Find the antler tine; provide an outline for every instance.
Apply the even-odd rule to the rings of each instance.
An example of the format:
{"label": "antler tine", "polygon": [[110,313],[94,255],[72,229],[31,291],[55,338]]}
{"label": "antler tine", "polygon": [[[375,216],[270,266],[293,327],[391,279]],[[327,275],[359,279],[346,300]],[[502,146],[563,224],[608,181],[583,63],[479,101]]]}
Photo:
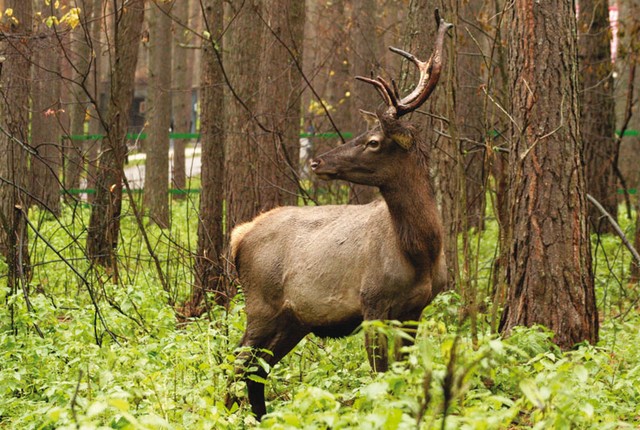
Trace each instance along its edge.
{"label": "antler tine", "polygon": [[396,81],[392,79],[392,84],[394,92],[394,96],[396,99],[400,99],[398,86],[397,85]]}
{"label": "antler tine", "polygon": [[385,91],[389,96],[389,100],[391,101],[391,105],[387,104],[391,107],[397,107],[399,101],[399,97],[397,97],[397,91],[394,91],[394,90],[390,84],[383,78],[381,76],[377,76],[376,80],[382,84],[385,89]]}
{"label": "antler tine", "polygon": [[383,83],[378,80],[361,76],[356,76],[355,78],[360,81],[368,83],[374,86],[383,99],[386,105],[390,107],[394,106],[398,101],[394,101],[391,95],[387,90],[387,88],[384,83]]}
{"label": "antler tine", "polygon": [[417,64],[421,62],[412,54],[401,49],[390,46],[389,49],[391,51],[404,57],[415,64]]}

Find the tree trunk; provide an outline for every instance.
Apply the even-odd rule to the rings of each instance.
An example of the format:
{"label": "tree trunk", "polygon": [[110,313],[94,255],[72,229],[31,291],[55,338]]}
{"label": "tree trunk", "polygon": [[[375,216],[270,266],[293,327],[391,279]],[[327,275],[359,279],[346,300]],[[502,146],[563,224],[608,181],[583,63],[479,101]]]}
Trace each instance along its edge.
{"label": "tree trunk", "polygon": [[[351,63],[353,76],[368,76],[372,73],[379,74],[382,67],[383,57],[381,43],[381,37],[378,33],[378,9],[376,0],[352,0],[351,5]],[[351,103],[354,110],[351,114],[352,123],[350,131],[356,136],[366,130],[366,124],[359,113],[359,109],[374,111],[381,104],[378,93],[368,88],[362,91],[363,83],[353,83],[357,89],[351,92],[353,96]],[[350,203],[365,204],[375,199],[378,194],[375,187],[359,185],[351,185]],[[432,7],[427,9],[432,13]]]}
{"label": "tree trunk", "polygon": [[543,324],[555,332],[554,341],[564,350],[582,341],[598,342],[598,324],[586,211],[585,185],[581,155],[582,147],[579,137],[578,85],[577,80],[576,21],[572,3],[556,0],[542,4],[523,0],[516,0],[512,7],[509,31],[512,114],[509,176],[511,227],[510,231],[507,282],[510,288],[500,327],[502,332],[508,333],[517,325]]}
{"label": "tree trunk", "polygon": [[86,157],[85,152],[85,145],[90,145],[90,141],[86,141],[78,137],[86,134],[85,129],[85,120],[90,106],[92,90],[91,82],[93,82],[94,59],[92,46],[100,41],[92,39],[91,27],[97,25],[94,21],[99,15],[99,0],[83,0],[78,4],[81,8],[80,23],[71,33],[71,42],[72,50],[67,56],[72,63],[73,77],[73,83],[71,88],[72,98],[70,109],[70,132],[71,138],[66,141],[64,168],[64,185],[66,189],[80,189],[80,180],[85,168]]}
{"label": "tree trunk", "polygon": [[149,132],[146,148],[145,179],[145,187],[144,200],[150,219],[162,228],[167,228],[169,224],[169,209],[168,202],[169,180],[169,131],[171,124],[171,50],[167,48],[171,45],[171,19],[169,15],[172,8],[173,2],[158,2],[151,6],[149,24],[150,31],[149,50],[149,80],[148,103],[150,110]]}
{"label": "tree trunk", "polygon": [[295,62],[301,66],[302,56],[302,42],[304,23],[304,2],[292,0],[283,1],[265,0],[261,18],[263,48],[261,52],[258,74],[260,78],[258,103],[256,108],[261,128],[256,135],[258,154],[257,166],[258,194],[258,207],[260,212],[282,205],[297,205],[299,158],[300,109],[301,78]]}
{"label": "tree trunk", "polygon": [[[615,122],[613,68],[611,58],[608,2],[604,0],[580,0],[578,32],[581,87],[580,96],[581,117],[580,126],[585,166],[586,191],[602,204],[605,209],[616,219],[617,213],[617,181],[614,168],[618,158],[619,142],[615,137]],[[589,205],[588,210],[590,224],[595,227],[595,232],[612,232],[613,228],[594,205]]]}
{"label": "tree trunk", "polygon": [[[43,24],[38,27],[39,33],[44,36],[33,43],[32,86],[32,113],[31,135],[32,146],[35,152],[31,159],[31,190],[33,198],[32,203],[57,215],[60,211],[60,181],[58,177],[61,166],[60,136],[59,115],[61,111],[60,102],[60,86],[61,80],[59,58],[61,53],[58,38],[63,36],[57,35],[55,28],[48,28]],[[51,6],[40,5],[40,11],[44,17],[53,13]]]}
{"label": "tree trunk", "polygon": [[[303,65],[305,74],[316,93],[308,90],[303,92],[302,108],[304,120],[304,132],[311,134],[301,142],[301,174],[309,184],[309,194],[316,201],[320,200],[324,203],[344,203],[345,183],[340,181],[325,181],[310,172],[309,162],[312,158],[329,150],[342,143],[342,139],[336,134],[341,132],[343,140],[348,140],[355,123],[352,118],[352,86],[354,79],[351,68],[350,37],[351,32],[349,0],[338,0],[330,2],[307,1],[304,42],[305,46]],[[364,125],[360,115],[356,116],[362,121],[357,124],[358,130]],[[324,136],[313,137],[316,133]]]}
{"label": "tree trunk", "polygon": [[254,132],[258,81],[258,77],[247,69],[257,69],[260,56],[262,33],[262,24],[259,18],[260,3],[256,0],[233,0],[227,2],[226,19],[229,23],[224,42],[227,47],[225,62],[230,87],[225,86],[226,125],[225,130],[225,189],[227,216],[226,237],[236,225],[250,220],[259,213],[257,166],[258,153]]}
{"label": "tree trunk", "polygon": [[32,2],[21,0],[7,0],[6,6],[13,9],[15,21],[10,19],[0,42],[0,51],[3,57],[0,67],[0,125],[2,129],[0,136],[0,251],[5,258],[8,269],[6,278],[8,290],[6,301],[8,305],[11,326],[13,333],[17,333],[14,298],[23,287],[28,306],[27,290],[30,277],[30,266],[27,227],[27,220],[29,204],[28,162],[29,154],[33,151],[28,142],[29,118],[29,96],[30,82],[32,21]]}
{"label": "tree trunk", "polygon": [[465,196],[461,205],[464,209],[460,220],[466,229],[473,228],[480,230],[484,225],[486,171],[485,166],[485,146],[487,134],[485,127],[484,96],[481,89],[485,82],[483,78],[485,63],[482,55],[485,48],[485,37],[482,29],[485,24],[481,20],[483,3],[479,2],[466,2],[454,8],[457,12],[458,24],[455,31],[457,37],[455,77],[455,118],[459,150],[462,151],[463,172],[460,196]]}
{"label": "tree trunk", "polygon": [[211,36],[210,40],[203,40],[202,65],[200,85],[202,160],[202,168],[201,177],[202,187],[198,228],[198,247],[195,265],[196,281],[189,300],[185,305],[184,312],[186,316],[197,316],[203,312],[202,304],[206,292],[214,292],[214,300],[221,305],[228,305],[233,291],[227,289],[223,276],[222,254],[223,248],[224,156],[224,126],[225,122],[223,80],[220,64],[222,49],[221,42],[223,27],[223,7],[222,0],[203,0],[204,28]]}
{"label": "tree trunk", "polygon": [[[617,6],[618,48],[616,54],[615,68],[618,76],[616,80],[615,99],[620,102],[615,103],[617,120],[616,128],[620,131],[623,127],[629,130],[640,130],[640,116],[638,112],[638,101],[640,97],[640,46],[640,0],[613,1],[611,6]],[[620,137],[618,167],[629,189],[627,193],[632,193],[635,186],[640,183],[640,150],[640,134],[628,132]],[[636,199],[640,194],[640,190],[636,190]]]}
{"label": "tree trunk", "polygon": [[[174,3],[173,14],[175,21],[173,25],[173,70],[172,74],[173,80],[172,91],[173,133],[187,134],[192,132],[192,78],[193,50],[187,46],[192,39],[191,34],[184,26],[189,27],[190,0],[182,0]],[[177,190],[185,190],[186,184],[185,147],[189,138],[174,138],[173,145],[172,178],[171,185]],[[185,194],[178,192],[172,196],[177,199],[183,199]]]}
{"label": "tree trunk", "polygon": [[31,34],[32,6],[31,1],[17,0],[7,0],[6,6],[13,9],[15,21],[11,20],[0,44],[4,59],[1,64],[0,73],[0,124],[3,131],[0,136],[0,250],[7,259],[9,270],[9,285],[13,285],[21,273],[28,273],[29,262],[26,215],[29,207],[28,159],[32,150],[29,144],[29,100],[31,57]]}
{"label": "tree trunk", "polygon": [[126,7],[120,1],[114,17],[115,26],[113,35],[114,51],[111,74],[111,95],[108,108],[106,136],[102,143],[96,182],[96,193],[91,214],[87,239],[87,254],[95,263],[115,268],[115,254],[118,244],[122,199],[123,169],[127,151],[126,135],[134,89],[134,79],[145,6],[145,0],[133,0],[127,2]]}
{"label": "tree trunk", "polygon": [[[89,27],[90,37],[92,41],[92,47],[93,67],[90,74],[89,86],[92,102],[89,106],[89,135],[95,136],[87,141],[85,150],[87,167],[87,188],[95,190],[96,186],[97,169],[99,150],[102,145],[102,140],[94,137],[105,133],[105,126],[106,116],[100,109],[104,83],[108,80],[107,62],[103,61],[100,47],[102,46],[105,33],[104,17],[102,13],[104,7],[103,5],[105,0],[93,0],[94,4],[93,11],[93,18]],[[89,192],[88,197],[89,202],[93,202],[95,194]]]}

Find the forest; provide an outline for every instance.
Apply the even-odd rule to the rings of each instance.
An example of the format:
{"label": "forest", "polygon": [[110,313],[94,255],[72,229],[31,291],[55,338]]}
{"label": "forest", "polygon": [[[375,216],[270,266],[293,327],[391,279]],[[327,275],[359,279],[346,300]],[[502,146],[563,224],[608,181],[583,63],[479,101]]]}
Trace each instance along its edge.
{"label": "forest", "polygon": [[640,93],[640,0],[304,0],[0,0],[0,429],[630,429],[640,427],[640,116],[637,109]]}

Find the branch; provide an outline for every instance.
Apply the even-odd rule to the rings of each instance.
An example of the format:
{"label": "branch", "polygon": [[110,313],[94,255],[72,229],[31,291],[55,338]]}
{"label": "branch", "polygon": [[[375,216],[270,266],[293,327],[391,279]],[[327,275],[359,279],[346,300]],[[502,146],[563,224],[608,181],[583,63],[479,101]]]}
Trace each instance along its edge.
{"label": "branch", "polygon": [[624,244],[628,249],[638,264],[640,265],[640,255],[627,238],[621,228],[614,219],[605,209],[594,197],[587,193],[587,198],[603,215],[610,223],[613,227],[616,233],[621,239]]}

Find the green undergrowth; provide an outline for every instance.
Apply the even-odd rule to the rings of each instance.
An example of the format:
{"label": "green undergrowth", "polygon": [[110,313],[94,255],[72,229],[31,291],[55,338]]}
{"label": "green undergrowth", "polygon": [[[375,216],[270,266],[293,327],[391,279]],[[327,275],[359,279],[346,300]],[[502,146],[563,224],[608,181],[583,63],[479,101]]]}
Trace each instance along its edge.
{"label": "green undergrowth", "polygon": [[[31,218],[40,235],[30,232],[33,277],[26,289],[32,311],[28,310],[23,290],[11,296],[2,275],[0,318],[0,429],[236,429],[257,427],[279,429],[620,429],[640,427],[640,317],[637,311],[638,286],[627,282],[629,256],[614,235],[593,241],[601,326],[599,345],[581,345],[563,354],[551,341],[553,334],[542,327],[520,328],[504,340],[491,332],[489,314],[478,314],[478,339],[472,339],[469,319],[461,317],[462,298],[455,292],[443,293],[426,309],[415,331],[416,344],[405,349],[406,358],[393,364],[386,374],[372,374],[364,352],[362,332],[337,341],[309,336],[270,373],[267,386],[268,414],[260,424],[253,419],[245,402],[227,411],[223,402],[234,367],[234,350],[244,330],[243,296],[238,295],[228,310],[215,306],[201,318],[183,323],[175,310],[188,295],[193,281],[190,270],[197,232],[197,202],[189,199],[173,204],[172,228],[163,231],[144,221],[150,243],[146,245],[129,205],[124,208],[117,275],[91,266],[83,252],[89,209],[67,207],[59,219],[33,212]],[[473,237],[475,284],[480,291],[487,290],[497,237],[495,224],[490,223],[480,239]],[[371,325],[388,334],[400,334],[396,323]],[[160,283],[150,247],[169,282]],[[633,228],[631,220],[622,222],[625,229]],[[6,265],[0,261],[0,273],[6,274]],[[233,388],[243,394],[241,382]]]}

